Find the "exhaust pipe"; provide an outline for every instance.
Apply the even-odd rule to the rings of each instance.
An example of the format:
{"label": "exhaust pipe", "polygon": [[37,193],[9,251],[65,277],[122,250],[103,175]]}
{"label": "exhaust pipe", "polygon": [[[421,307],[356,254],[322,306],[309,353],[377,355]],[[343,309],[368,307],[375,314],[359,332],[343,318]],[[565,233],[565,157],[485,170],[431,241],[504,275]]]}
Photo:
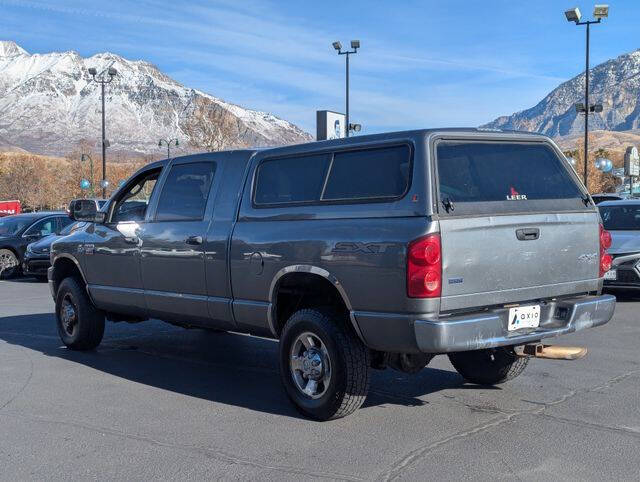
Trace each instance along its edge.
{"label": "exhaust pipe", "polygon": [[574,347],[551,345],[546,345],[539,343],[533,343],[514,347],[514,352],[517,356],[524,357],[533,357],[545,359],[568,360],[574,360],[582,358],[587,354],[587,348],[583,347]]}

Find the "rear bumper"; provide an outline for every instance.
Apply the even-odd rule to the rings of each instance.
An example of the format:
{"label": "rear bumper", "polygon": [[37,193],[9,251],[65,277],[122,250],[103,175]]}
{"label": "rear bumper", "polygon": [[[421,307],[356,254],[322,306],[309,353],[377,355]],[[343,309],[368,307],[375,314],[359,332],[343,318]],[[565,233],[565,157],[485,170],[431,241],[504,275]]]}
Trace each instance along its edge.
{"label": "rear bumper", "polygon": [[448,353],[529,343],[605,324],[611,319],[614,313],[616,300],[611,294],[598,296],[585,296],[541,303],[541,319],[539,328],[508,331],[508,308],[503,308],[464,315],[439,318],[421,317],[404,317],[388,315],[377,317],[371,313],[355,313],[366,344],[371,348],[384,351],[403,352]]}
{"label": "rear bumper", "polygon": [[601,295],[551,302],[541,307],[541,322],[539,327],[535,329],[511,332],[507,331],[508,309],[499,310],[495,312],[450,318],[445,321],[429,320],[416,320],[414,326],[417,344],[421,351],[432,353],[454,352],[528,343],[577,331],[605,324],[611,319],[614,313],[616,300],[613,295]]}

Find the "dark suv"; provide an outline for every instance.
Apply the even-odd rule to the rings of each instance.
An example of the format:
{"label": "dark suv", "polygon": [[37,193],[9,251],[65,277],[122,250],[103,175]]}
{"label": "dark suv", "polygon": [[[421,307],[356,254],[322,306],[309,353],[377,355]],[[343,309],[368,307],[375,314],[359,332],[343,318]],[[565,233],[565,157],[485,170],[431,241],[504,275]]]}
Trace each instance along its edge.
{"label": "dark suv", "polygon": [[322,420],[348,415],[360,406],[367,395],[370,368],[390,367],[412,373],[422,369],[436,354],[448,354],[455,368],[471,383],[498,384],[522,372],[532,351],[526,349],[547,338],[607,323],[614,313],[615,297],[601,294],[603,273],[609,269],[608,238],[601,228],[598,211],[557,146],[547,137],[531,134],[452,129],[423,130],[359,137],[262,150],[243,150],[187,156],[149,164],[134,175],[99,213],[88,204],[73,214],[76,220],[93,222],[53,244],[49,276],[61,340],[71,349],[92,349],[102,341],[105,319],[134,321],[156,318],[178,325],[248,333],[280,339],[281,377],[288,396],[303,413]]}
{"label": "dark suv", "polygon": [[67,213],[59,212],[37,212],[8,216],[0,219],[0,278],[10,278],[20,274],[23,260],[28,245],[49,235],[59,233],[64,227],[73,222]]}

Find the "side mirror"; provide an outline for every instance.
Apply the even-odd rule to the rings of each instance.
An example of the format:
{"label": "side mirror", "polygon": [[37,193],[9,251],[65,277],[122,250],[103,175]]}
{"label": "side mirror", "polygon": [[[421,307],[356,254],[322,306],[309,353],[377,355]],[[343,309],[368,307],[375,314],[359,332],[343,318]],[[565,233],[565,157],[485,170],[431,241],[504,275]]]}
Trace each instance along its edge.
{"label": "side mirror", "polygon": [[72,200],[69,206],[69,216],[76,221],[100,223],[104,222],[106,217],[106,213],[98,211],[98,210],[95,200],[85,199]]}

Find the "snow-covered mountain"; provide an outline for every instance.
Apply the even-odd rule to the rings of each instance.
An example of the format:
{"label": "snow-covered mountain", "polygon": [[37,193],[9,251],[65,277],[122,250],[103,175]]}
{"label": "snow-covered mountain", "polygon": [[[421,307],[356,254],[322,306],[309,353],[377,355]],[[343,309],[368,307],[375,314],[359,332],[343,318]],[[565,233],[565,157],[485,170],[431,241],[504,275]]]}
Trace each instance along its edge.
{"label": "snow-covered mountain", "polygon": [[112,66],[119,72],[106,89],[107,136],[111,144],[110,151],[149,153],[158,152],[158,139],[163,138],[178,138],[185,150],[215,150],[238,147],[280,145],[311,141],[312,137],[294,125],[267,113],[250,110],[226,102],[203,92],[183,86],[166,75],[153,65],[144,61],[131,61],[111,53],[101,53],[85,59],[74,51],[43,54],[30,54],[12,41],[0,41],[0,145],[19,147],[33,152],[56,155],[68,153],[84,140],[99,147],[101,136],[100,85],[92,81],[87,69],[93,67],[100,72]]}
{"label": "snow-covered mountain", "polygon": [[[590,115],[589,128],[620,131],[635,129],[640,127],[640,49],[610,60],[590,69],[590,103],[602,103],[603,113]],[[583,73],[563,83],[546,96],[542,101],[532,108],[506,116],[500,117],[482,127],[535,131],[554,136],[563,136],[584,132],[584,117],[576,113],[574,105],[578,102],[584,102],[585,75]]]}

